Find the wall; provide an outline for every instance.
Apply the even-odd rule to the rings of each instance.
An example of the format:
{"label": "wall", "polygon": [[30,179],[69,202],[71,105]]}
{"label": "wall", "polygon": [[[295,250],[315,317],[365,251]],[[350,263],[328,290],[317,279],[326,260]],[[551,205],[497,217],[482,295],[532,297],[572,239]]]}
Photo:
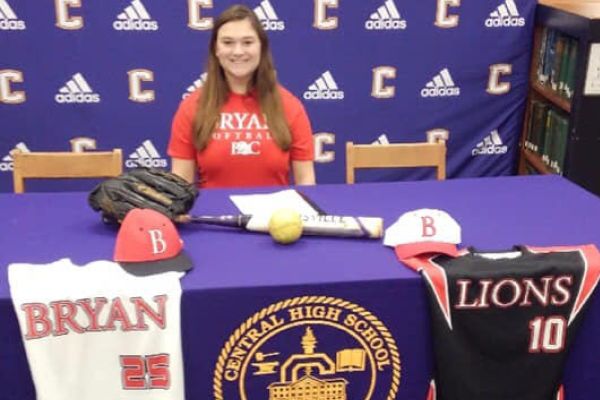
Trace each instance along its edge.
{"label": "wall", "polygon": [[[269,34],[280,82],[304,102],[315,132],[318,182],[344,182],[344,147],[347,140],[362,143],[420,141],[426,139],[425,132],[436,128],[449,131],[448,177],[505,175],[513,172],[526,92],[535,1],[531,0],[426,1],[412,0],[256,0],[245,2],[261,16]],[[201,83],[212,19],[235,1],[221,0],[105,0],[0,0],[0,191],[12,191],[10,150],[15,147],[36,151],[123,147],[126,167],[141,163],[162,167],[170,167],[166,149],[172,115],[182,97]],[[399,171],[359,174],[358,180],[399,179],[405,177]],[[39,190],[69,188],[60,184],[35,183]]]}

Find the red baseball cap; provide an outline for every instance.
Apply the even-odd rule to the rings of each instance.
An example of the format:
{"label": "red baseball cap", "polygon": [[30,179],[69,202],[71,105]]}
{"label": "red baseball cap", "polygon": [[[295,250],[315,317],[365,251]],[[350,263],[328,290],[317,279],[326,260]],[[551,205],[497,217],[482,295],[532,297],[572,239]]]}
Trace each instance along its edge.
{"label": "red baseball cap", "polygon": [[154,210],[148,209],[134,209],[129,211],[123,220],[117,236],[114,253],[114,261],[118,262],[127,272],[137,276],[146,276],[169,271],[175,271],[184,272],[192,268],[192,262],[183,249],[183,243],[173,222],[166,216]]}

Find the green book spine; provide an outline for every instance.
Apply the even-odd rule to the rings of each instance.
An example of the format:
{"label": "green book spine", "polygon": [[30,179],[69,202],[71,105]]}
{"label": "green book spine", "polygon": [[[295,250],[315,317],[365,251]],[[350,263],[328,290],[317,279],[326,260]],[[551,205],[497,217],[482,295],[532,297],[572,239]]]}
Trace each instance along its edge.
{"label": "green book spine", "polygon": [[561,63],[563,54],[565,41],[565,37],[561,34],[556,34],[558,35],[556,43],[555,51],[550,77],[550,85],[553,91],[558,91],[559,80]]}
{"label": "green book spine", "polygon": [[532,101],[529,106],[529,119],[527,125],[527,130],[525,136],[523,145],[525,149],[533,150],[533,144],[532,140],[534,124],[535,119],[535,115],[537,108],[537,101]]}
{"label": "green book spine", "polygon": [[552,29],[548,29],[545,47],[544,49],[542,73],[540,79],[540,83],[544,84],[548,84],[552,68],[554,62],[555,46],[556,34],[556,30]]}
{"label": "green book spine", "polygon": [[563,49],[560,62],[560,68],[558,82],[558,91],[561,95],[565,96],[565,91],[568,69],[568,64],[570,57],[570,48],[572,41],[571,39],[565,36],[564,41]]}
{"label": "green book spine", "polygon": [[579,42],[573,39],[570,47],[568,68],[566,80],[565,90],[565,94],[568,99],[572,99],[574,92],[575,87],[577,59]]}
{"label": "green book spine", "polygon": [[541,150],[541,154],[542,160],[546,165],[550,165],[550,151],[552,144],[553,135],[552,135],[555,118],[554,119],[555,111],[550,109],[547,114],[545,131],[543,137],[543,146]]}
{"label": "green book spine", "polygon": [[559,132],[559,142],[557,158],[557,173],[563,175],[564,171],[564,167],[566,156],[568,139],[569,127],[569,122],[568,117],[562,116],[560,120],[561,120]]}
{"label": "green book spine", "polygon": [[563,117],[558,113],[554,113],[554,121],[552,135],[552,144],[549,153],[550,168],[557,174],[559,170],[558,164],[558,160],[560,151],[560,134],[562,127],[562,123]]}
{"label": "green book spine", "polygon": [[549,107],[546,103],[538,102],[538,111],[535,118],[533,133],[532,137],[533,151],[541,156],[541,154],[544,144],[547,116]]}

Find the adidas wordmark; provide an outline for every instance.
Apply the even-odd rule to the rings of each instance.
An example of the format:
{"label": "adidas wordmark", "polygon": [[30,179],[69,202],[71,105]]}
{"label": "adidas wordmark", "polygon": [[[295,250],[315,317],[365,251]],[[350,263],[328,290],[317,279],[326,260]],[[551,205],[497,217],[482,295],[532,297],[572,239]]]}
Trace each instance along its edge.
{"label": "adidas wordmark", "polygon": [[303,98],[307,100],[340,100],[344,98],[344,92],[340,90],[332,75],[328,69],[312,84],[309,86],[308,90],[303,93]]}
{"label": "adidas wordmark", "polygon": [[27,28],[24,21],[19,19],[6,0],[0,0],[0,30],[23,30]]}
{"label": "adidas wordmark", "polygon": [[130,154],[128,159],[126,160],[125,165],[128,168],[135,168],[140,166],[147,167],[154,167],[163,168],[167,167],[167,160],[162,158],[153,144],[150,140],[145,140],[135,151]]}
{"label": "adidas wordmark", "polygon": [[5,172],[12,171],[14,167],[13,162],[13,158],[9,154],[2,158],[0,162],[0,172]]}
{"label": "adidas wordmark", "polygon": [[485,155],[493,155],[504,154],[508,152],[508,147],[504,145],[499,135],[498,130],[494,130],[480,142],[476,146],[472,151],[472,156]]}
{"label": "adidas wordmark", "polygon": [[27,28],[24,21],[19,19],[6,0],[0,0],[0,30],[23,30]]}
{"label": "adidas wordmark", "polygon": [[444,68],[430,81],[426,85],[421,91],[421,97],[439,97],[460,96],[460,88],[456,86],[452,78],[448,69]]}
{"label": "adidas wordmark", "polygon": [[55,101],[59,103],[100,103],[100,95],[94,92],[81,73],[76,73],[64,86],[59,89],[59,93],[55,95]]}
{"label": "adidas wordmark", "polygon": [[124,11],[117,16],[117,20],[113,22],[113,28],[116,30],[131,31],[135,30],[140,31],[154,31],[158,30],[158,22],[152,19],[146,8],[140,0],[133,0],[130,5],[125,8]]}
{"label": "adidas wordmark", "polygon": [[365,28],[368,30],[393,30],[406,29],[407,25],[406,21],[402,19],[393,0],[386,0],[384,4],[378,8],[375,12],[371,14],[369,18],[365,23]]}
{"label": "adidas wordmark", "polygon": [[[4,156],[0,162],[0,172],[5,172],[14,170],[13,169],[13,159],[10,153],[10,152],[5,156]],[[28,152],[30,151],[24,142],[20,142],[13,148],[19,150],[24,153]]]}
{"label": "adidas wordmark", "polygon": [[505,0],[502,4],[497,7],[496,10],[492,11],[489,16],[485,21],[485,26],[489,28],[504,27],[523,27],[525,24],[525,19],[520,16],[514,0]]}
{"label": "adidas wordmark", "polygon": [[278,16],[276,13],[269,0],[263,0],[258,6],[254,8],[254,12],[265,30],[276,31],[281,31],[285,29],[285,25],[284,21],[279,20]]}

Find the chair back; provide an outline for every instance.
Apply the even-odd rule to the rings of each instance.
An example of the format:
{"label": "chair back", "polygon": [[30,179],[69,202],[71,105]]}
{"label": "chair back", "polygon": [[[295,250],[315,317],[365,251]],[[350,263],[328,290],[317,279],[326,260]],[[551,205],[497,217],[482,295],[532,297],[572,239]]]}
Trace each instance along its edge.
{"label": "chair back", "polygon": [[123,169],[122,162],[122,149],[115,149],[111,151],[69,152],[24,152],[16,149],[11,152],[13,160],[13,184],[15,193],[23,193],[25,189],[24,180],[28,178],[101,178],[114,177],[120,175]]}
{"label": "chair back", "polygon": [[409,167],[436,167],[436,178],[443,181],[446,177],[446,145],[444,140],[439,139],[435,142],[430,142],[386,144],[355,144],[352,142],[346,142],[346,183],[353,184],[355,181],[355,169],[362,168],[386,168]]}

